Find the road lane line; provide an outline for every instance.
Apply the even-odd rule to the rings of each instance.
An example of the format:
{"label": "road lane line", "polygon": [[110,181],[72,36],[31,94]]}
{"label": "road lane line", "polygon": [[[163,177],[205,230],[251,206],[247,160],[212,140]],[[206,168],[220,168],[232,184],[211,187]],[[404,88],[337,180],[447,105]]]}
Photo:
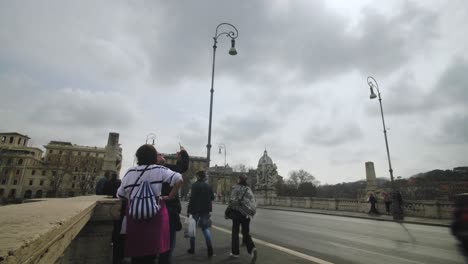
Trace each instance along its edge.
{"label": "road lane line", "polygon": [[[278,250],[282,252],[287,253],[300,258],[319,264],[334,264],[331,262],[329,262],[312,256],[301,253],[287,248],[274,244],[258,239],[254,238],[253,238],[252,238],[255,243],[259,244]],[[225,233],[230,234],[231,234],[231,231],[217,226],[212,225],[212,228]]]}

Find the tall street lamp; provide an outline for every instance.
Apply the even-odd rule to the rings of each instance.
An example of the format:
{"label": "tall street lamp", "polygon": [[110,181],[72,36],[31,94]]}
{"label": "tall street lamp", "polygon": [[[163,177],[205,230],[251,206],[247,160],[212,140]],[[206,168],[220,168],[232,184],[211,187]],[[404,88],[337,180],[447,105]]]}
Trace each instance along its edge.
{"label": "tall street lamp", "polygon": [[[225,36],[231,38],[231,47],[229,50],[229,54],[233,56],[237,54],[235,47],[235,41],[238,36],[238,31],[236,27],[231,24],[227,23],[220,23],[216,28],[215,34],[213,38],[214,42],[213,47],[213,53],[212,72],[211,87],[210,94],[211,92],[210,101],[209,124],[208,134],[207,155],[207,169],[209,169],[210,165],[211,138],[212,113],[213,103],[214,84],[215,62],[215,58],[218,39],[221,36]],[[224,25],[233,29],[231,30],[218,33],[219,28]]]}
{"label": "tall street lamp", "polygon": [[382,100],[378,84],[376,80],[371,76],[366,79],[370,89],[370,99],[374,99],[378,97],[374,92],[374,88],[377,90],[380,106],[382,120],[384,136],[385,140],[387,155],[388,160],[390,177],[391,181],[393,206],[393,210],[392,212],[394,220],[403,220],[403,214],[400,202],[400,195],[395,188],[393,172],[390,155],[387,136],[387,131],[385,123],[382,104]]}
{"label": "tall street lamp", "polygon": [[224,150],[224,166],[226,169],[226,163],[227,165],[226,160],[227,150],[225,144],[221,143],[220,145],[219,143],[219,154],[222,154],[222,150]]}

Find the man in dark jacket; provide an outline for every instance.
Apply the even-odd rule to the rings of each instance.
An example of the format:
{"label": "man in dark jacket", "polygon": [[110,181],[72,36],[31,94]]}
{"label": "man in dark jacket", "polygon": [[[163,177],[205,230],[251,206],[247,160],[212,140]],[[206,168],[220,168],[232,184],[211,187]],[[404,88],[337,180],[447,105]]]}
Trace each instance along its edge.
{"label": "man in dark jacket", "polygon": [[[187,215],[191,214],[195,220],[201,228],[205,239],[208,251],[208,257],[213,257],[213,251],[211,239],[210,227],[211,225],[210,214],[212,210],[212,202],[215,197],[212,188],[205,182],[206,176],[205,171],[200,171],[196,173],[197,177],[197,181],[192,185],[190,198],[187,210]],[[190,239],[190,248],[187,252],[194,255],[195,249],[195,236]]]}
{"label": "man in dark jacket", "polygon": [[[169,259],[173,258],[172,257],[172,253],[175,247],[176,239],[176,232],[182,230],[182,225],[180,219],[181,207],[181,203],[178,195],[175,195],[172,200],[166,200],[166,205],[168,212],[169,216],[170,230],[170,251]],[[165,164],[165,160],[162,155],[158,154],[158,164],[162,165],[174,171],[182,174],[188,170],[189,166],[189,156],[186,150],[182,147],[180,147],[180,151],[176,154],[177,156],[177,160],[176,164]],[[162,196],[167,196],[172,191],[172,187],[167,183],[163,183],[161,193]]]}

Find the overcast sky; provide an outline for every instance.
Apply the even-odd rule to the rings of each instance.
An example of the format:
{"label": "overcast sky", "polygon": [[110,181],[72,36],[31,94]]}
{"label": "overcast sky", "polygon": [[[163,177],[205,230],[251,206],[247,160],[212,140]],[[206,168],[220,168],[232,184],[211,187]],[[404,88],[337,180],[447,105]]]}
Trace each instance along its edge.
{"label": "overcast sky", "polygon": [[212,164],[224,165],[224,155],[218,154],[218,144],[226,144],[228,163],[256,167],[265,147],[283,177],[292,170],[303,169],[309,171],[323,184],[365,179],[364,162],[374,161],[378,177],[388,177],[388,168],[378,100],[369,100],[368,75],[374,76],[380,85],[395,175],[407,177],[416,173],[437,168],[447,169],[468,164],[468,37],[465,32],[468,21],[468,2],[464,0],[436,1],[305,0],[301,1],[195,1],[0,1],[0,132],[13,131],[29,135],[37,147],[53,140],[62,140],[84,145],[105,146],[109,132],[119,132],[124,154],[124,170],[133,163],[134,152],[150,133],[157,134],[157,149],[167,153],[177,151],[179,141],[194,156],[206,156],[213,37],[216,26],[223,21],[238,27],[237,56],[228,56],[230,41],[224,37],[219,38],[216,66],[212,138]]}

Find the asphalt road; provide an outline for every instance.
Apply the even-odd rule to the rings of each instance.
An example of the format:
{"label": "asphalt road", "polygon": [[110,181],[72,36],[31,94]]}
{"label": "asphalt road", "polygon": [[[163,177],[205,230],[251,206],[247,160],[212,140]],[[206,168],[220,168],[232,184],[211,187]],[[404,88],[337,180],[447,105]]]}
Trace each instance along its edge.
{"label": "asphalt road", "polygon": [[[251,225],[251,232],[253,237],[318,258],[335,263],[464,263],[464,257],[458,252],[457,242],[450,233],[449,228],[412,224],[403,224],[354,218],[262,209],[259,209]],[[231,222],[224,219],[225,205],[214,204],[212,219],[214,225],[225,228],[230,229]]]}

